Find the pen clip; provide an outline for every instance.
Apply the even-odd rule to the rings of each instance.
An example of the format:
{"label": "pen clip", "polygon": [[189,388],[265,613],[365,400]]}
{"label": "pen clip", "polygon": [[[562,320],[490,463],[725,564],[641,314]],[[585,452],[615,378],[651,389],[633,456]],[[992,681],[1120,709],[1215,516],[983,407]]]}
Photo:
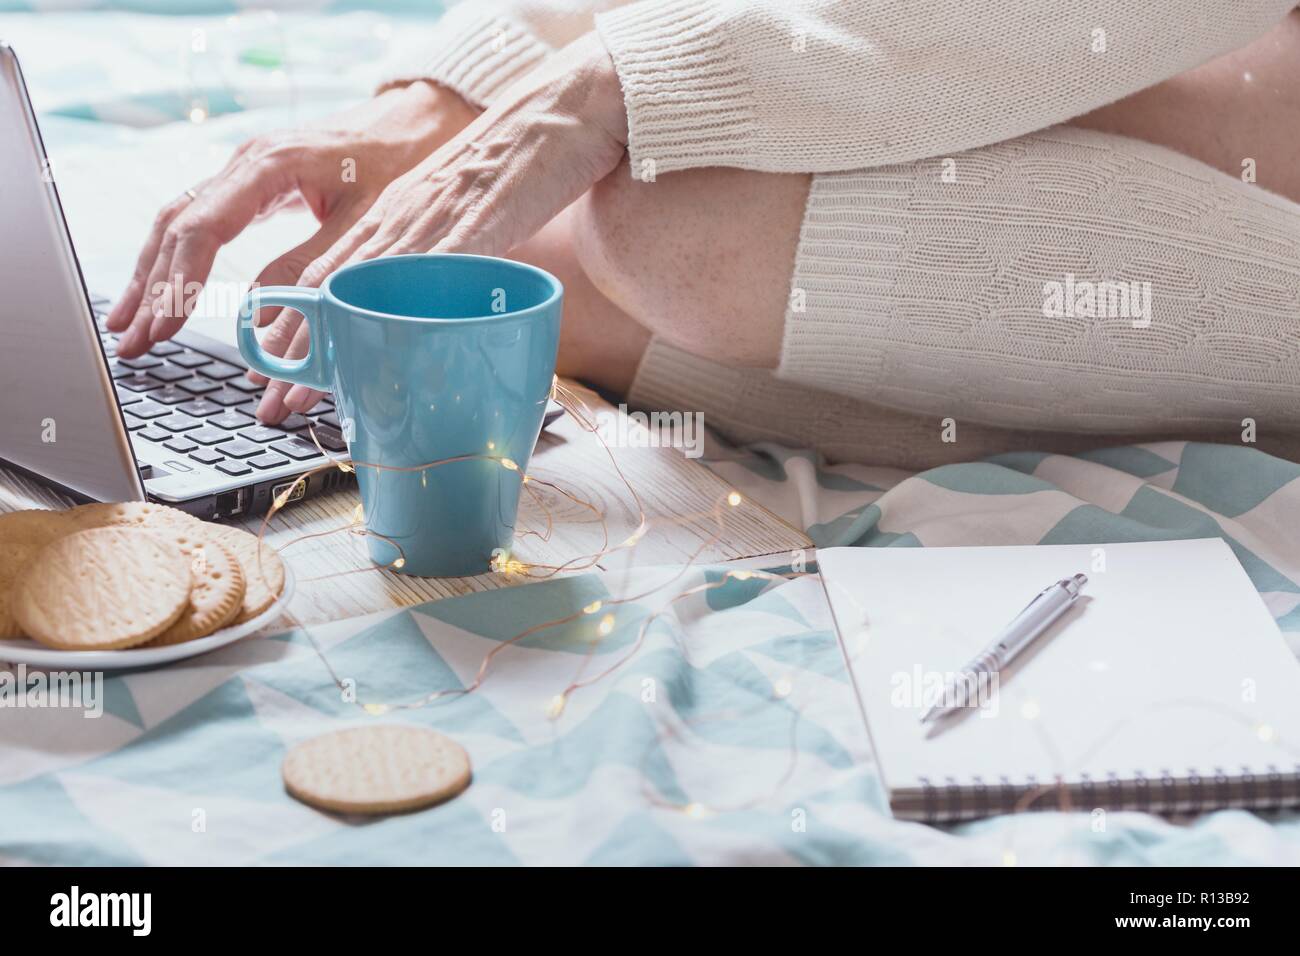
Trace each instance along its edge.
{"label": "pen clip", "polygon": [[1058,581],[1046,587],[1037,594],[1030,601],[1020,612],[1018,612],[1012,620],[1014,621],[1022,616],[1039,601],[1045,597],[1052,589],[1062,584],[1062,582]]}

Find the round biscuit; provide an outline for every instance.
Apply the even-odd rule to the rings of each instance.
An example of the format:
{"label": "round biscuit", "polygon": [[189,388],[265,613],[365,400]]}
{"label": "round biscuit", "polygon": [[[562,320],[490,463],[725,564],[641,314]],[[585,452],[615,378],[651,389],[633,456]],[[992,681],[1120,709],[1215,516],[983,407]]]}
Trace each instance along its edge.
{"label": "round biscuit", "polygon": [[74,531],[92,528],[108,526],[167,527],[199,521],[187,513],[171,507],[151,502],[121,502],[117,503],[95,503],[78,506],[63,512]]}
{"label": "round biscuit", "polygon": [[243,573],[237,558],[225,546],[211,542],[205,542],[183,549],[190,559],[193,585],[188,606],[177,621],[161,634],[149,642],[150,646],[167,646],[205,637],[226,626],[238,615],[242,607],[245,590]]}
{"label": "round biscuit", "polygon": [[285,573],[283,564],[275,550],[268,545],[262,544],[259,564],[258,538],[248,532],[233,526],[195,520],[171,525],[165,528],[151,529],[177,543],[187,552],[202,544],[218,544],[228,549],[240,564],[245,586],[243,603],[239,612],[229,624],[242,623],[264,612],[278,598],[284,587]]}
{"label": "round biscuit", "polygon": [[470,784],[471,770],[468,754],[457,742],[430,729],[394,724],[345,729],[305,740],[292,747],[283,761],[282,773],[286,790],[297,799],[316,808],[344,813],[377,814],[400,812],[426,807],[453,798]]}
{"label": "round biscuit", "polygon": [[243,529],[230,526],[205,523],[205,534],[209,534],[211,540],[228,548],[237,558],[243,570],[246,589],[242,608],[233,623],[243,623],[266,611],[284,591],[285,571],[281,558],[274,549]]}
{"label": "round biscuit", "polygon": [[40,510],[26,510],[0,514],[0,639],[20,637],[24,636],[12,612],[12,596],[17,579],[27,567],[32,556],[46,545],[67,532],[69,525],[63,512]]}
{"label": "round biscuit", "polygon": [[38,551],[18,580],[13,597],[13,613],[23,632],[50,647],[71,650],[109,650],[141,645],[166,630],[187,608],[193,583],[189,562],[179,546],[141,528],[110,526],[79,531],[60,538]]}

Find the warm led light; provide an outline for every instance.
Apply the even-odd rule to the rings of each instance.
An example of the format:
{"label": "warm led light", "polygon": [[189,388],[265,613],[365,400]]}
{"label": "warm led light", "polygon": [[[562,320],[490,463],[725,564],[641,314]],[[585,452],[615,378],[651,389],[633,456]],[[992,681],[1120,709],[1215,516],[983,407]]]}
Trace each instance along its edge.
{"label": "warm led light", "polygon": [[753,577],[753,572],[746,570],[735,571],[729,573],[733,579],[740,581],[746,581]]}
{"label": "warm led light", "polygon": [[733,491],[728,496],[727,500],[729,505],[733,507],[738,506],[743,500],[742,496],[737,492]]}
{"label": "warm led light", "polygon": [[1011,848],[1003,851],[1002,860],[1002,865],[1008,867],[1013,867],[1017,865],[1017,860],[1015,852]]}
{"label": "warm led light", "polygon": [[494,441],[487,441],[487,447],[489,451],[495,450],[496,446]]}
{"label": "warm led light", "polygon": [[683,813],[687,816],[693,819],[703,819],[710,815],[710,811],[704,804],[693,802],[683,807]]}
{"label": "warm led light", "polygon": [[607,636],[614,630],[615,624],[615,616],[611,613],[607,613],[601,620],[598,626],[598,632],[603,637]]}
{"label": "warm led light", "polygon": [[773,689],[774,696],[780,699],[784,699],[790,695],[792,691],[792,682],[787,678],[781,678],[774,682]]}
{"label": "warm led light", "polygon": [[390,710],[389,706],[385,704],[370,703],[363,705],[363,709],[372,716],[379,716],[385,714]]}
{"label": "warm led light", "polygon": [[355,506],[352,518],[352,524],[362,524],[364,521],[364,510],[362,504],[360,502]]}
{"label": "warm led light", "polygon": [[399,557],[391,563],[391,567],[395,569],[401,569],[406,564],[404,557]]}
{"label": "warm led light", "polygon": [[597,600],[582,608],[585,614],[596,614],[603,606],[603,601]]}
{"label": "warm led light", "polygon": [[201,105],[197,104],[191,107],[188,116],[191,123],[198,124],[203,123],[208,117],[208,111]]}
{"label": "warm led light", "polygon": [[519,466],[512,459],[506,458],[502,458],[501,461],[502,466],[508,470],[515,471],[519,471]]}
{"label": "warm led light", "polygon": [[548,703],[545,711],[548,718],[553,720],[557,719],[563,714],[566,703],[566,697],[562,694],[556,694]]}

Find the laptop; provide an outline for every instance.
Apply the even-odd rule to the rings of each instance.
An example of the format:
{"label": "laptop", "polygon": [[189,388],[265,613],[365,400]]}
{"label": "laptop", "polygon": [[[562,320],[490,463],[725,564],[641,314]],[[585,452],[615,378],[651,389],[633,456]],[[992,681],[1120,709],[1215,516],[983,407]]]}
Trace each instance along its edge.
{"label": "laptop", "polygon": [[[300,475],[329,462],[309,437],[309,426],[327,456],[347,458],[347,446],[333,403],[326,398],[306,415],[295,414],[273,427],[253,418],[263,390],[249,381],[237,347],[185,330],[135,359],[116,358],[116,337],[104,328],[111,300],[87,292],[17,57],[11,47],[0,42],[0,389],[0,463],[59,489],[79,501],[154,500],[209,520],[264,513],[283,490],[293,488],[291,502],[330,491],[354,481],[339,469],[327,468],[297,484]],[[553,402],[546,417],[549,424],[560,410]]]}

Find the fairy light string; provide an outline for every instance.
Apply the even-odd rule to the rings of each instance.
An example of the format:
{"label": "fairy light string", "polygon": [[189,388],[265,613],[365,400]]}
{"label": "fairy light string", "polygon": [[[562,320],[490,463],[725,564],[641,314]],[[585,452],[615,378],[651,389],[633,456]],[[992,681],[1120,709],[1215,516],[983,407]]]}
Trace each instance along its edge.
{"label": "fairy light string", "polygon": [[[434,703],[475,693],[486,681],[499,654],[534,635],[585,620],[591,622],[592,636],[572,677],[564,687],[544,701],[540,715],[551,722],[561,720],[573,695],[614,675],[639,655],[653,626],[680,603],[737,582],[760,580],[766,583],[792,580],[815,572],[727,569],[714,580],[686,587],[640,618],[635,636],[627,650],[602,669],[587,673],[603,645],[618,629],[620,610],[665,592],[693,570],[702,554],[724,536],[728,515],[745,501],[739,491],[729,490],[719,496],[707,511],[649,519],[641,498],[599,430],[594,414],[581,396],[555,378],[551,394],[573,421],[599,443],[632,503],[637,527],[626,538],[611,546],[607,517],[597,505],[549,480],[525,473],[513,459],[497,454],[464,454],[413,466],[390,466],[333,457],[321,445],[311,425],[308,430],[310,439],[327,462],[308,471],[275,497],[256,534],[262,548],[271,521],[313,475],[332,470],[350,474],[360,469],[401,472],[423,472],[455,462],[490,461],[521,476],[522,489],[544,517],[544,530],[526,528],[516,531],[516,540],[529,537],[548,542],[555,528],[553,514],[538,487],[591,514],[600,527],[601,545],[596,551],[553,564],[526,561],[506,552],[496,552],[489,561],[489,570],[508,578],[542,579],[599,568],[602,560],[625,552],[630,573],[638,544],[657,526],[709,522],[712,530],[670,577],[637,592],[594,600],[569,614],[537,622],[493,646],[482,659],[472,680],[465,686],[437,689],[411,701],[387,702],[353,699],[354,704],[370,717],[423,708]],[[720,813],[753,808],[770,800],[794,777],[798,762],[797,729],[804,710],[793,708],[785,769],[768,792],[738,803],[669,802],[650,790],[644,774],[642,784],[648,804],[699,820]],[[276,549],[279,554],[305,541],[345,533],[362,537],[376,535],[393,547],[398,556],[386,565],[372,564],[303,580],[317,582],[345,575],[399,570],[406,562],[399,543],[364,527],[364,509],[358,502],[347,525],[298,535]],[[1051,780],[1021,794],[1010,813],[1015,818],[1055,795],[1055,808],[1066,814],[1076,808],[1066,781],[1065,760],[1039,725],[1041,741],[1061,771]],[[337,687],[348,689],[309,628],[288,608],[285,614],[306,637]],[[669,728],[666,737],[680,738],[682,732],[713,721],[744,719],[746,715],[730,711],[683,722],[681,728]],[[1016,866],[1017,822],[1008,827],[1000,863]],[[789,697],[792,683],[784,678],[774,683],[771,701]],[[1263,738],[1296,757],[1297,751],[1273,732],[1268,738]],[[648,743],[642,766],[666,734],[660,732]],[[1122,728],[1114,728],[1095,743],[1093,751],[1113,739]],[[259,546],[259,572],[268,580],[261,566],[262,550]],[[673,628],[683,654],[688,652]]]}

